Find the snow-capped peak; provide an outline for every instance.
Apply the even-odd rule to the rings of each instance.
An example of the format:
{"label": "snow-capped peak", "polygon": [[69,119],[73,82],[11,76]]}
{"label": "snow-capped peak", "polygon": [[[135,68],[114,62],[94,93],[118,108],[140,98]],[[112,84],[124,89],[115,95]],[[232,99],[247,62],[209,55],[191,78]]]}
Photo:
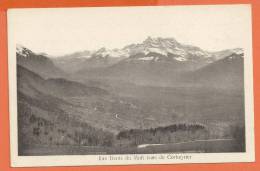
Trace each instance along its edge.
{"label": "snow-capped peak", "polygon": [[23,45],[17,44],[16,47],[16,52],[19,54],[23,55],[23,50],[24,52],[25,47],[21,46]]}
{"label": "snow-capped peak", "polygon": [[32,52],[32,51],[19,44],[17,44],[16,47],[16,53],[17,53],[22,56],[24,57],[28,57]]}
{"label": "snow-capped peak", "polygon": [[23,46],[24,45],[17,44],[16,47],[16,53],[20,55],[20,56],[27,57],[31,55],[31,54],[44,56],[47,57],[53,57],[49,55],[48,54],[43,52],[37,53],[34,52]]}
{"label": "snow-capped peak", "polygon": [[[178,42],[173,38],[163,38],[159,37],[155,38],[149,37],[148,38],[144,40],[141,44],[134,44],[126,46],[124,49],[128,49],[130,56],[134,56],[135,59],[137,54],[139,56],[143,59],[143,56],[153,56],[158,57],[163,60],[165,57],[168,61],[169,57],[178,61],[182,62],[187,61],[191,58],[208,58],[212,56],[211,54],[195,46],[185,45],[183,45]],[[157,60],[160,61],[162,60]]]}
{"label": "snow-capped peak", "polygon": [[[243,49],[239,48],[233,49],[229,49],[222,51],[217,52],[213,52],[205,51],[198,47],[190,45],[182,44],[177,41],[173,38],[151,37],[147,37],[145,40],[139,43],[133,44],[128,45],[120,49],[108,49],[104,47],[97,50],[91,51],[87,51],[77,52],[64,57],[81,58],[103,59],[112,58],[129,58],[129,60],[151,61],[157,61],[159,62],[172,60],[181,62],[190,61],[201,61],[212,62],[223,58],[234,53],[235,54],[243,54]],[[23,51],[23,48],[17,46],[17,52],[21,53],[24,56],[26,56]]]}
{"label": "snow-capped peak", "polygon": [[232,49],[231,51],[236,54],[239,55],[243,54],[244,52],[242,48],[234,48],[236,49]]}
{"label": "snow-capped peak", "polygon": [[149,36],[149,37],[146,38],[143,42],[143,44],[155,45],[155,46],[159,45],[163,46],[164,45],[168,45],[166,44],[171,45],[178,43],[174,38],[160,38],[162,37],[153,38]]}
{"label": "snow-capped peak", "polygon": [[111,49],[113,50],[107,49],[103,47],[104,48],[101,48],[92,54],[95,56],[104,57],[102,58],[107,57],[117,58],[122,57],[128,57],[129,55],[127,50],[121,49]]}
{"label": "snow-capped peak", "polygon": [[144,40],[142,44],[147,48],[158,48],[166,50],[167,48],[171,48],[176,47],[178,43],[175,39],[171,38],[163,38],[157,37],[159,38],[153,38],[149,37],[145,40]]}
{"label": "snow-capped peak", "polygon": [[[159,54],[163,56],[167,56],[169,52],[170,53],[171,53],[175,52],[172,50],[177,47],[178,42],[175,39],[171,38],[154,38],[148,37],[148,38],[144,40],[141,44],[132,44],[125,47],[123,48],[126,49],[128,52],[129,50],[130,55],[143,54],[148,55],[146,54],[153,53]],[[177,49],[174,51],[178,51]],[[180,52],[179,54],[181,54]]]}

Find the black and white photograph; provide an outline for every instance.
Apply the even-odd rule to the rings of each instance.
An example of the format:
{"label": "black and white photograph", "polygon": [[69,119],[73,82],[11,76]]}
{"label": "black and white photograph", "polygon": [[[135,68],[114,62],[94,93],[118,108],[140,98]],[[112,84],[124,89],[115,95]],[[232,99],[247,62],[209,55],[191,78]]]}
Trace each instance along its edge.
{"label": "black and white photograph", "polygon": [[[17,166],[94,165],[133,164],[201,163],[216,162],[247,162],[254,161],[253,112],[253,95],[251,11],[250,5],[198,5],[194,6],[159,6],[137,7],[112,7],[13,9],[8,11],[9,70],[11,151],[12,165]],[[178,160],[177,154],[186,159]]]}

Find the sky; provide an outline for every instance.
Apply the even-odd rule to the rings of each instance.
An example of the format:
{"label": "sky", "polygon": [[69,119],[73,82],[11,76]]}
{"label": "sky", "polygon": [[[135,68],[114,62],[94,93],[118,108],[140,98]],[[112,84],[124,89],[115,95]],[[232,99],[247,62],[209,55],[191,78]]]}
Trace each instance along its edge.
{"label": "sky", "polygon": [[148,36],[155,37],[172,37],[181,43],[194,45],[209,51],[215,51],[246,46],[244,40],[247,40],[248,30],[251,30],[251,7],[248,5],[220,5],[200,6],[171,6],[149,7],[94,7],[86,8],[28,9],[13,9],[8,11],[8,22],[9,40],[12,39],[16,44],[20,44],[38,53],[44,52],[50,55],[57,56],[84,50],[95,50],[102,47],[111,48],[121,48],[129,44],[143,42]]}

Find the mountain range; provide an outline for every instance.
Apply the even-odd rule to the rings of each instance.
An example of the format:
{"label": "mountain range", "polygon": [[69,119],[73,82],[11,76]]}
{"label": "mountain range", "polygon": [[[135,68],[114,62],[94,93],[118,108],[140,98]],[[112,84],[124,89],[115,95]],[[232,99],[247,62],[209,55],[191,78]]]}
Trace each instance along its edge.
{"label": "mountain range", "polygon": [[17,64],[26,68],[29,68],[30,70],[39,74],[43,77],[47,78],[50,77],[63,77],[65,73],[62,70],[55,66],[55,65],[51,59],[47,54],[38,54],[33,52],[29,49],[21,45],[17,45],[16,50],[17,60]]}
{"label": "mountain range", "polygon": [[29,95],[29,94],[33,97],[37,96],[38,92],[47,95],[51,95],[53,96],[62,98],[63,97],[72,97],[98,95],[105,95],[109,93],[105,90],[95,87],[87,86],[78,82],[67,80],[63,78],[53,78],[45,79],[43,78],[39,75],[27,69],[22,66],[18,65],[17,67],[18,89],[25,94]]}
{"label": "mountain range", "polygon": [[[149,143],[175,142],[193,141],[195,137],[199,139],[212,138],[233,138],[233,124],[244,125],[244,53],[242,48],[231,49],[215,52],[210,52],[195,46],[181,44],[173,38],[149,38],[138,44],[131,44],[119,49],[112,49],[102,48],[95,51],[87,51],[77,52],[59,57],[54,57],[44,53],[39,54],[19,44],[16,49],[17,65],[18,128],[19,155],[31,154],[34,149],[38,155],[38,146],[48,147],[53,145],[68,148],[68,154],[75,153],[68,146],[75,147],[82,146],[91,149],[102,147],[99,152],[104,152],[105,147],[112,147],[126,149],[134,146],[133,141],[137,145]],[[191,131],[188,135],[183,132],[164,132],[171,124],[182,123],[203,125],[206,129],[201,132]],[[132,133],[141,132],[134,137],[129,136],[129,140],[117,139],[121,132],[126,130]],[[142,134],[148,130],[153,132],[157,128],[161,134]],[[135,142],[140,137],[146,137],[148,141]],[[83,154],[89,154],[86,150]]]}
{"label": "mountain range", "polygon": [[141,43],[135,44],[131,44],[126,46],[121,49],[111,49],[101,48],[95,51],[87,51],[78,52],[60,57],[54,58],[54,63],[62,69],[67,72],[84,72],[84,70],[88,71],[89,69],[98,68],[102,68],[106,67],[111,66],[123,60],[131,61],[146,62],[169,62],[196,63],[200,66],[209,63],[213,62],[220,59],[233,53],[243,53],[243,50],[240,48],[235,49],[231,49],[215,52],[211,52],[203,50],[201,48],[194,46],[181,44],[173,38],[153,38],[149,37]]}
{"label": "mountain range", "polygon": [[202,85],[202,84],[210,86],[214,85],[214,80],[220,79],[218,83],[220,87],[241,87],[243,78],[243,59],[244,53],[242,48],[231,49],[215,52],[210,52],[195,46],[181,44],[173,38],[153,38],[149,37],[141,43],[137,44],[131,44],[126,46],[121,49],[108,49],[104,48],[94,51],[90,51],[86,50],[81,52],[77,52],[60,57],[52,58],[45,54],[37,54],[26,48],[21,46],[17,46],[17,58],[18,64],[40,75],[45,78],[55,78],[59,77],[78,80],[95,79],[106,79],[115,81],[128,81],[136,84],[147,85],[172,86],[181,86],[189,84]]}

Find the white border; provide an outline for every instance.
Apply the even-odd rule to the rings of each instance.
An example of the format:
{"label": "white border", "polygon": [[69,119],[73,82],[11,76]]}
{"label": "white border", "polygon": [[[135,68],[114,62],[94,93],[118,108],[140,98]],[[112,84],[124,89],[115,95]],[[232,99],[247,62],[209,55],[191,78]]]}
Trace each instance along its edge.
{"label": "white border", "polygon": [[[245,112],[246,134],[246,152],[242,153],[214,153],[170,154],[157,154],[149,155],[151,154],[121,155],[75,155],[53,156],[18,156],[18,150],[17,119],[17,100],[16,67],[16,38],[15,33],[18,28],[14,28],[13,24],[14,14],[16,10],[28,10],[26,9],[14,9],[8,10],[8,39],[9,73],[9,95],[10,127],[11,157],[11,167],[23,167],[46,166],[72,166],[95,165],[121,165],[144,164],[162,164],[185,163],[215,163],[238,162],[255,162],[254,133],[254,123],[253,78],[252,44],[251,5],[229,5],[232,6],[243,6],[249,10],[248,21],[244,21],[247,26],[248,24],[248,30],[243,30],[248,33],[247,47],[244,47],[245,52],[244,69],[244,73],[245,77],[244,81],[245,89]],[[100,156],[116,156],[120,157],[133,156],[141,156],[145,157],[150,156],[156,156],[158,157],[163,156],[166,158],[162,160],[113,160],[101,161],[97,158]],[[192,158],[188,160],[176,159],[172,159],[168,158],[176,155],[181,156],[189,156]],[[129,7],[132,8],[154,8],[152,7]],[[122,8],[120,7],[108,7],[111,8]],[[227,6],[225,5],[215,5],[218,6]],[[43,9],[46,10],[54,10],[52,9]]]}

